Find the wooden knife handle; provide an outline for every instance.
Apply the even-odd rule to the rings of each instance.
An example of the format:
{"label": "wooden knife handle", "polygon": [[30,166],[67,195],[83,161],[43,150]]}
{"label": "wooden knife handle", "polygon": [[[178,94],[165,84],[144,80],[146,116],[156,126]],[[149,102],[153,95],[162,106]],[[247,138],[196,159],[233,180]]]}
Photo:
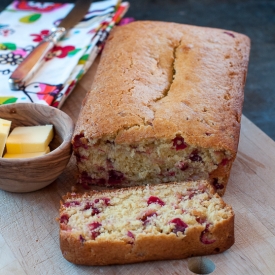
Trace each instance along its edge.
{"label": "wooden knife handle", "polygon": [[65,28],[57,28],[36,47],[22,62],[16,69],[12,74],[9,79],[10,90],[20,90],[21,87],[36,73],[43,63],[46,55],[54,46],[57,42],[65,33]]}

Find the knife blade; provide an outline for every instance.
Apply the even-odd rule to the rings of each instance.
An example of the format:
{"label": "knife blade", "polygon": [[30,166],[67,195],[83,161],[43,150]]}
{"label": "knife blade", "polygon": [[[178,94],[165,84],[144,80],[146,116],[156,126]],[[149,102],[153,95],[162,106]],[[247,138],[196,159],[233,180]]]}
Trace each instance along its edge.
{"label": "knife blade", "polygon": [[44,59],[47,54],[56,44],[61,38],[65,36],[68,31],[78,23],[79,23],[89,9],[89,8],[93,0],[78,0],[74,6],[64,19],[60,23],[58,26],[52,29],[51,33],[40,42],[33,50],[20,64],[15,70],[12,74],[9,79],[9,85],[11,90],[19,90],[35,73],[39,69],[43,63]]}

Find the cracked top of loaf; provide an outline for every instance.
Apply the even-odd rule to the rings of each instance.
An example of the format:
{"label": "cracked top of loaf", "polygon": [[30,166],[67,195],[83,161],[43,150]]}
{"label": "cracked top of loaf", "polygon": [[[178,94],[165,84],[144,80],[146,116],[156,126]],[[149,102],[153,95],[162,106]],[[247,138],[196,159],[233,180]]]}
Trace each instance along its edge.
{"label": "cracked top of loaf", "polygon": [[75,130],[75,135],[82,133],[90,142],[94,143],[99,139],[112,139],[117,144],[123,143],[129,144],[138,143],[144,140],[165,139],[172,139],[177,135],[181,135],[188,144],[204,147],[222,148],[236,153],[239,138],[243,99],[243,93],[249,57],[250,41],[247,36],[232,31],[164,22],[137,21],[133,23],[115,28],[107,40],[93,84],[83,103],[82,109]]}

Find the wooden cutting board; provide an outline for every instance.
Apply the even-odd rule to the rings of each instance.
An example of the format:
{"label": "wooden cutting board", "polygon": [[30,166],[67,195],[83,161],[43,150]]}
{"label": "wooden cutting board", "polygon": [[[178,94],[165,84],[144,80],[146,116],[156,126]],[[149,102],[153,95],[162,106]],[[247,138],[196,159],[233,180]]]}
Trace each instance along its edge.
{"label": "wooden cutting board", "polygon": [[[189,260],[151,262],[119,266],[96,267],[76,266],[66,261],[63,257],[59,248],[59,226],[55,219],[58,215],[60,199],[66,192],[70,192],[71,188],[76,182],[76,169],[74,159],[72,158],[65,171],[54,183],[43,189],[35,192],[23,194],[10,193],[0,190],[0,275],[14,275],[23,274],[32,275],[47,274],[51,275],[90,274],[175,274],[195,274],[188,269]],[[238,154],[233,166],[231,175],[224,200],[233,206],[236,215],[235,224],[236,242],[229,250],[221,254],[198,258],[195,264],[199,265],[209,259],[215,269],[211,274],[228,275],[241,274],[260,274],[267,275],[275,274],[275,143],[243,115],[240,141]],[[76,122],[83,98],[91,85],[98,61],[94,64],[65,103],[62,109]],[[197,275],[200,268],[198,265]]]}

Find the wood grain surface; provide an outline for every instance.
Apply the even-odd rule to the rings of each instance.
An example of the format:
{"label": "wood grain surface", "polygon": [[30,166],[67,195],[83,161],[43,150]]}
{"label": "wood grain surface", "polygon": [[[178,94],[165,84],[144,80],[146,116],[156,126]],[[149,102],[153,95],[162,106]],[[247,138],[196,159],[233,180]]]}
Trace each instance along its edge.
{"label": "wood grain surface", "polygon": [[[63,174],[52,184],[41,190],[31,193],[19,194],[0,191],[0,275],[35,274],[65,275],[78,274],[128,274],[185,274],[190,275],[194,273],[189,270],[188,265],[189,260],[150,262],[137,264],[99,267],[76,266],[66,261],[61,254],[59,247],[59,227],[55,219],[58,215],[59,201],[63,195],[71,190],[71,186],[76,184],[76,167],[73,157]],[[267,136],[245,117],[242,117],[242,127],[238,154],[233,166],[231,175],[224,200],[233,206],[236,215],[235,224],[235,230],[236,242],[229,250],[221,254],[205,257],[214,263],[216,269],[210,274],[221,275],[246,274],[252,275],[257,274],[270,275],[275,273],[275,142]],[[76,122],[82,100],[91,84],[96,67],[96,63],[85,76],[63,106],[63,110]]]}

